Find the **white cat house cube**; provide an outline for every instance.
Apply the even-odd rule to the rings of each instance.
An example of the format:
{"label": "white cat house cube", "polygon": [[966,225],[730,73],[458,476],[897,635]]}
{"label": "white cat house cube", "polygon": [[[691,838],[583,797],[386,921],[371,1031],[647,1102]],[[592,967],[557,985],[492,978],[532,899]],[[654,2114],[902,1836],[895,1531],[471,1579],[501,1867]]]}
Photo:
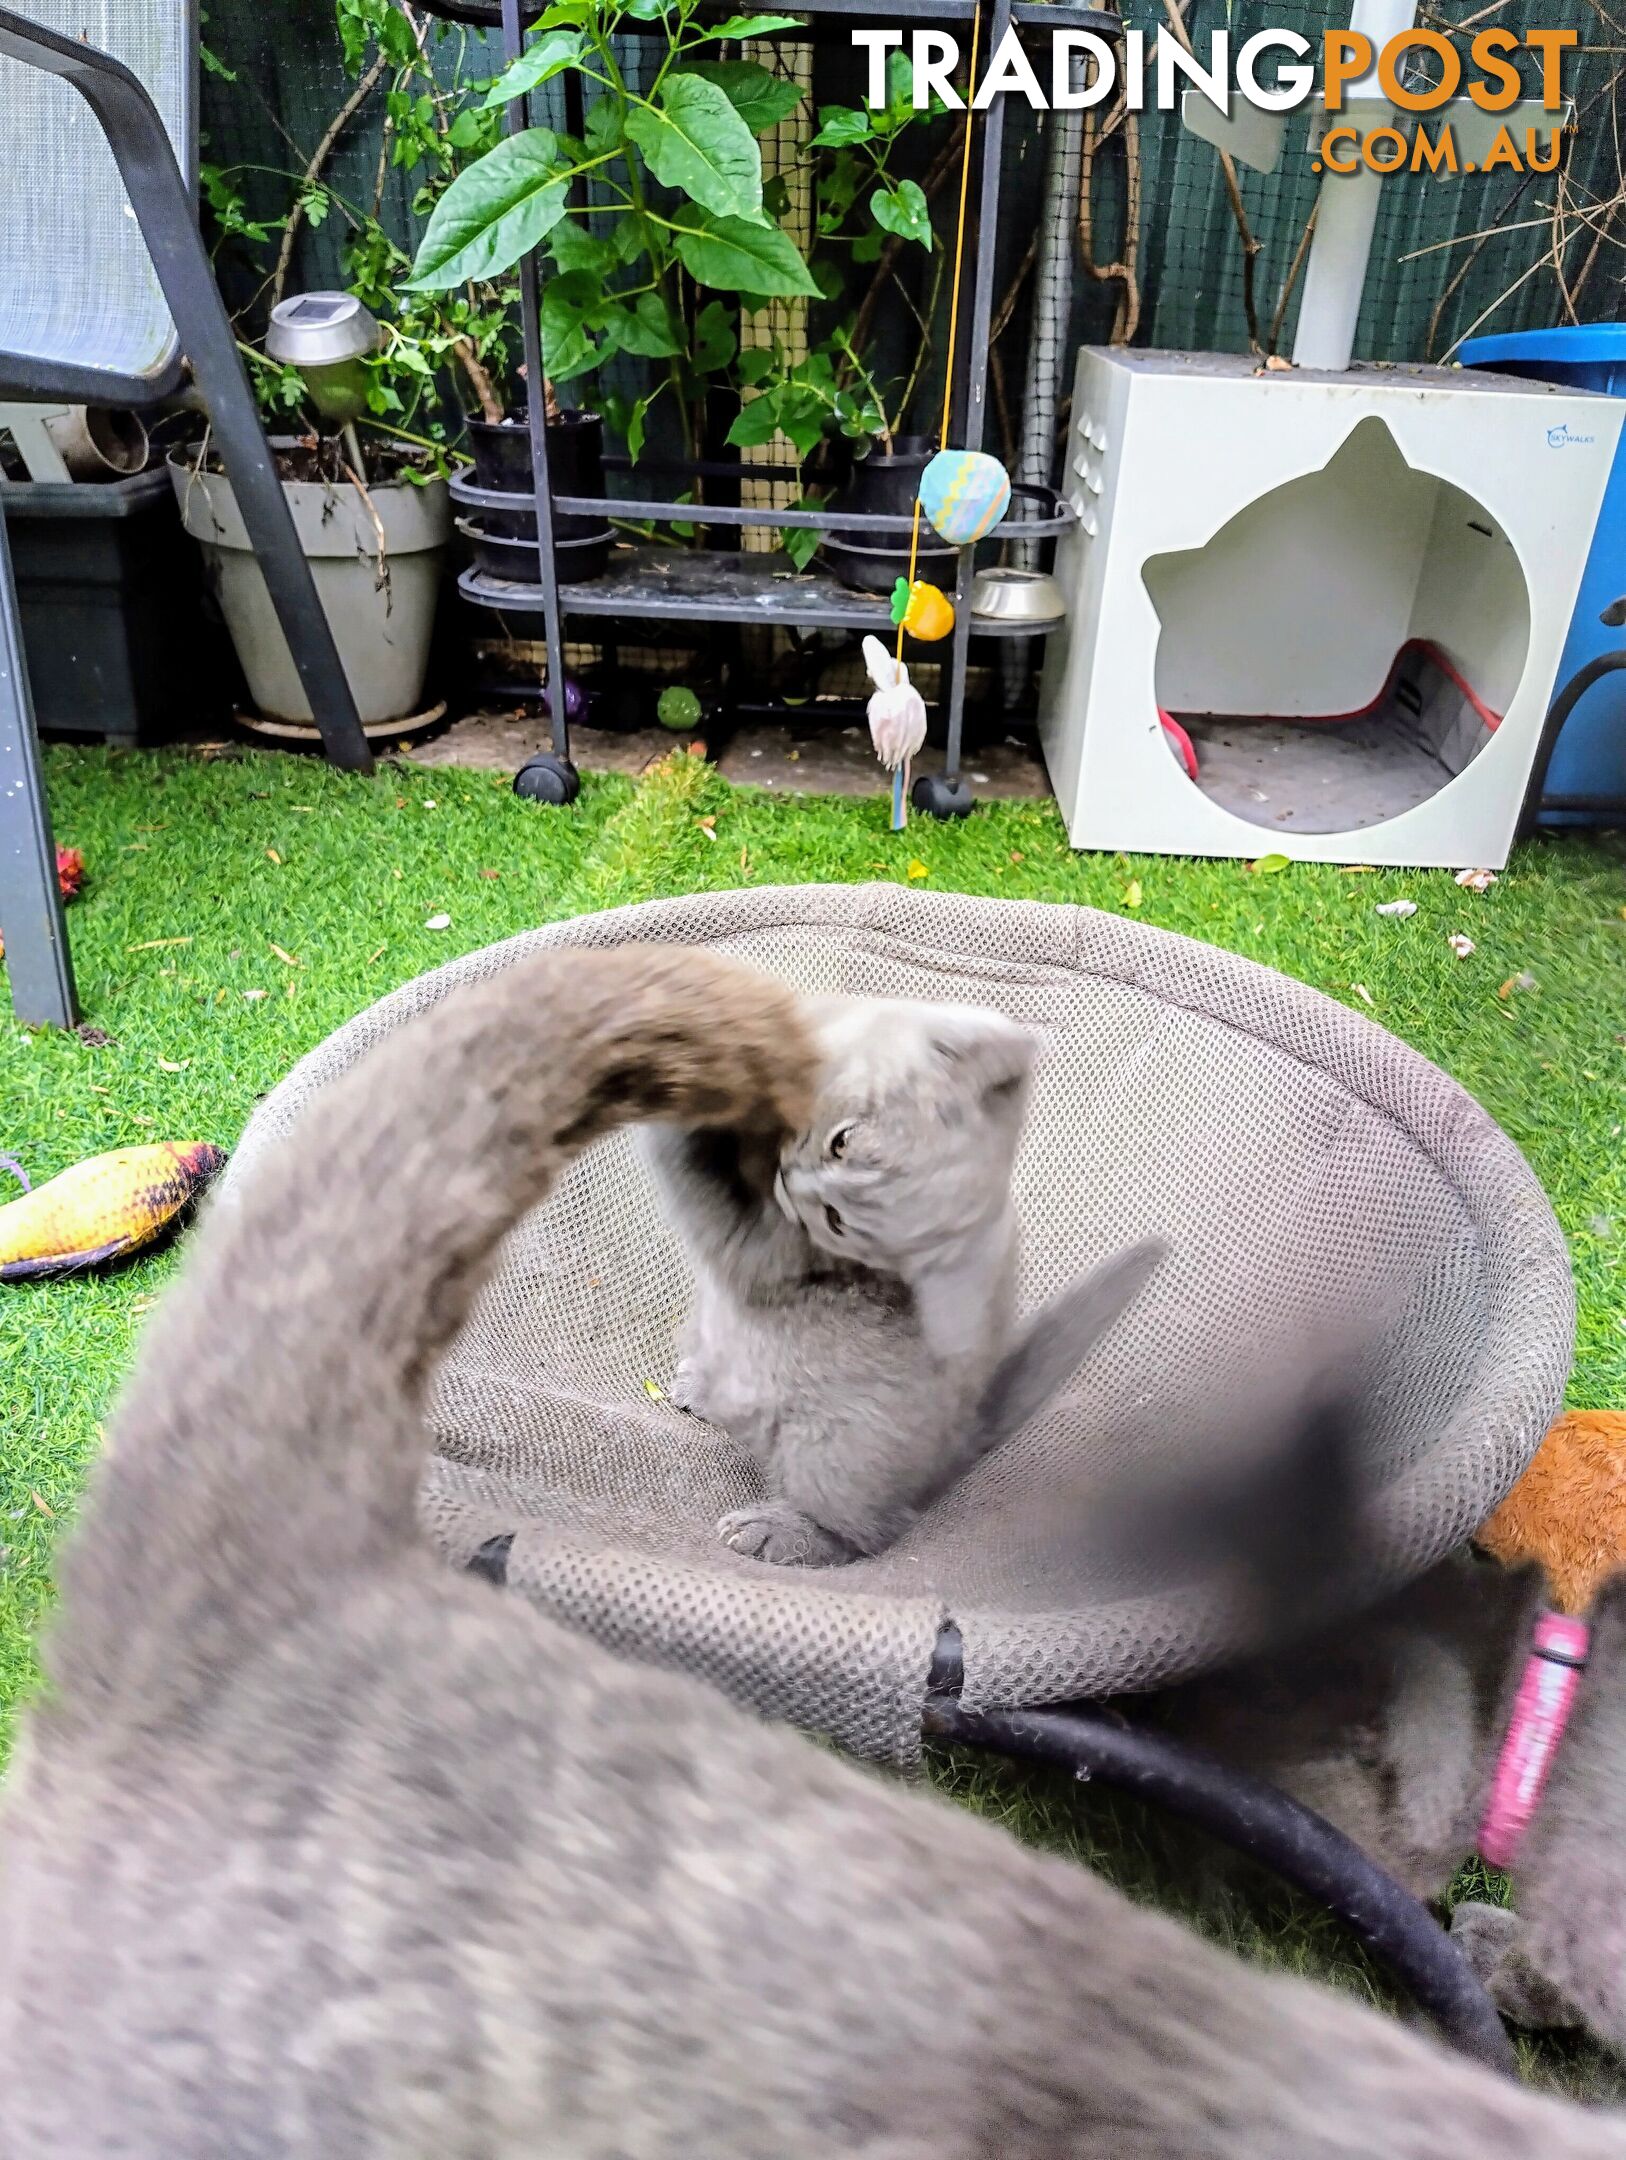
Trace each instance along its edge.
{"label": "white cat house cube", "polygon": [[1357,366],[1343,373],[1259,372],[1247,357],[1085,348],[1077,362],[1066,485],[1081,522],[1057,547],[1068,617],[1049,637],[1039,718],[1052,783],[1075,847],[1249,857],[1277,850],[1297,859],[1499,868],[1509,850],[1622,420],[1619,402],[1537,383],[1447,368]]}

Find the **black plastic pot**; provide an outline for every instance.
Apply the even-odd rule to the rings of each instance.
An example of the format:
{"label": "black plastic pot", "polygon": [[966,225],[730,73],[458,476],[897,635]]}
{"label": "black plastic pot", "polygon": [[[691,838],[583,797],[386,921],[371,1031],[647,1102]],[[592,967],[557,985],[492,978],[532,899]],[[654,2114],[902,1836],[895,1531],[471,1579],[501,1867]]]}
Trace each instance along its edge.
{"label": "black plastic pot", "polygon": [[[469,543],[476,568],[488,576],[513,583],[534,584],[540,583],[540,562],[534,532],[528,538],[494,530],[494,523],[510,515],[486,508],[478,517],[460,518],[456,527]],[[569,538],[554,538],[555,579],[561,584],[581,583],[605,574],[613,535],[608,526]],[[580,520],[563,522],[588,523]]]}
{"label": "black plastic pot", "polygon": [[[591,412],[569,408],[547,426],[548,477],[551,496],[604,497],[602,416]],[[497,423],[469,420],[468,429],[476,480],[481,489],[532,495],[532,472],[528,418],[523,411]],[[502,511],[487,507],[481,521],[489,536],[536,541],[536,524],[534,510]],[[603,538],[609,531],[603,520],[554,513],[553,528],[555,542]],[[539,583],[539,569],[522,581]]]}
{"label": "black plastic pot", "polygon": [[[918,437],[896,437],[890,456],[876,449],[855,466],[852,479],[841,494],[839,507],[866,513],[908,516],[913,510],[922,473],[936,451],[929,439]],[[835,530],[824,539],[823,557],[838,580],[853,590],[890,595],[898,577],[908,574],[910,555],[908,537]],[[944,544],[922,517],[915,575],[948,587],[954,582],[956,550]]]}

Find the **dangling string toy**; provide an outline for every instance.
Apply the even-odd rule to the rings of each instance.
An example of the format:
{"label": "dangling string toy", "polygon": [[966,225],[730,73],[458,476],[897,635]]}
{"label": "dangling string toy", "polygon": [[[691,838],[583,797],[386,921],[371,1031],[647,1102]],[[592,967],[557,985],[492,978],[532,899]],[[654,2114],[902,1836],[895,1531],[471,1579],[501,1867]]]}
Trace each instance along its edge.
{"label": "dangling string toy", "polygon": [[[955,607],[940,590],[916,577],[922,513],[952,546],[968,546],[988,534],[1004,515],[1010,503],[1010,481],[999,462],[981,451],[940,449],[925,469],[913,508],[907,576],[896,581],[891,612],[896,629],[895,652],[889,659],[878,638],[863,639],[866,666],[877,688],[867,704],[870,729],[879,760],[894,774],[892,830],[906,827],[908,764],[925,739],[925,704],[911,683],[902,654],[906,632],[927,641],[946,637],[955,625]],[[965,245],[973,131],[969,111],[963,141],[939,443],[946,442],[949,433]],[[968,76],[970,91],[976,89],[981,25],[981,5],[974,10]]]}
{"label": "dangling string toy", "polygon": [[870,730],[879,761],[893,773],[892,830],[905,829],[909,764],[924,742],[926,731],[926,712],[923,698],[910,682],[907,668],[901,659],[889,654],[879,639],[869,634],[861,641],[865,664],[875,688],[866,707]]}

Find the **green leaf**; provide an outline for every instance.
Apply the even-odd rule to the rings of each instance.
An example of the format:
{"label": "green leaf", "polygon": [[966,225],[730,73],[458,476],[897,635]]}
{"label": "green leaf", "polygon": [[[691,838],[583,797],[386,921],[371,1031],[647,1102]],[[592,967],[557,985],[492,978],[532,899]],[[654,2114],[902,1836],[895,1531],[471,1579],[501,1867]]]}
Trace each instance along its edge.
{"label": "green leaf", "polygon": [[556,0],[539,17],[535,28],[545,31],[563,24],[583,25],[593,20],[596,12],[595,0]]}
{"label": "green leaf", "polygon": [[765,213],[776,221],[784,219],[790,213],[791,201],[789,187],[782,172],[764,177],[763,194],[763,205]]}
{"label": "green leaf", "polygon": [[586,271],[603,280],[615,265],[617,258],[609,242],[590,233],[583,224],[567,218],[555,228],[548,242],[550,255],[561,272]]}
{"label": "green leaf", "polygon": [[609,311],[605,327],[614,342],[624,352],[648,358],[669,358],[682,351],[682,340],[676,335],[668,305],[659,293],[651,292],[640,295],[634,308],[622,305]]}
{"label": "green leaf", "polygon": [[660,19],[668,10],[672,0],[624,0],[623,11],[638,20],[651,21]]}
{"label": "green leaf", "polygon": [[476,149],[484,143],[491,123],[476,108],[465,108],[456,115],[448,131],[447,140],[454,149],[465,151]]}
{"label": "green leaf", "polygon": [[661,107],[638,106],[628,113],[625,128],[658,182],[680,190],[700,206],[720,216],[761,222],[762,213],[761,158],[752,134],[720,86],[692,73],[669,76],[661,90]]}
{"label": "green leaf", "polygon": [[758,14],[754,15],[736,15],[704,33],[707,40],[745,39],[769,36],[783,30],[803,27],[801,19],[783,15]]}
{"label": "green leaf", "polygon": [[797,527],[782,530],[780,536],[783,551],[798,571],[805,570],[820,545],[823,535],[818,529]]}
{"label": "green leaf", "polygon": [[1274,874],[1288,869],[1291,865],[1291,858],[1282,853],[1268,853],[1256,859],[1252,866],[1254,874]]}
{"label": "green leaf", "polygon": [[784,120],[802,100],[800,87],[752,61],[693,62],[681,72],[707,80],[719,87],[754,136],[761,134]]}
{"label": "green leaf", "polygon": [[552,77],[579,60],[583,45],[581,33],[575,29],[559,28],[547,32],[526,49],[495,81],[483,102],[482,109],[487,110],[503,106],[514,98],[535,90]]}
{"label": "green leaf", "polygon": [[882,253],[884,243],[882,234],[877,230],[859,236],[852,244],[850,259],[856,264],[867,265],[876,262]]}
{"label": "green leaf", "polygon": [[870,115],[862,110],[832,105],[819,108],[820,127],[811,139],[811,147],[838,148],[867,140],[873,132]]}
{"label": "green leaf", "polygon": [[422,239],[407,290],[444,290],[470,280],[489,279],[512,267],[528,249],[540,242],[565,213],[567,188],[554,176],[557,142],[551,130],[533,127],[507,137],[455,179],[437,203]]}
{"label": "green leaf", "polygon": [[589,314],[582,301],[581,284],[593,285],[583,272],[550,280],[544,288],[540,312],[546,370],[556,383],[568,380],[594,365],[599,355],[587,331]]}
{"label": "green leaf", "polygon": [[905,239],[916,241],[929,250],[934,242],[926,196],[916,182],[906,179],[897,188],[877,191],[870,199],[871,211],[878,225]]}
{"label": "green leaf", "polygon": [[728,310],[716,300],[707,303],[696,315],[690,361],[697,373],[710,373],[727,367],[734,358],[738,348],[737,337]]}
{"label": "green leaf", "polygon": [[644,446],[646,416],[657,392],[639,398],[632,406],[625,431],[625,438],[629,459],[636,465]]}
{"label": "green leaf", "polygon": [[745,401],[730,428],[726,439],[729,444],[741,448],[759,447],[772,441],[779,431],[778,411],[781,391],[776,388]]}
{"label": "green leaf", "polygon": [[679,258],[698,283],[720,290],[772,297],[804,295],[817,297],[818,289],[792,239],[778,227],[753,224],[736,217],[707,217],[681,220],[672,240]]}
{"label": "green leaf", "polygon": [[619,109],[611,98],[600,97],[587,106],[582,124],[586,146],[596,154],[615,150],[621,144],[621,130]]}

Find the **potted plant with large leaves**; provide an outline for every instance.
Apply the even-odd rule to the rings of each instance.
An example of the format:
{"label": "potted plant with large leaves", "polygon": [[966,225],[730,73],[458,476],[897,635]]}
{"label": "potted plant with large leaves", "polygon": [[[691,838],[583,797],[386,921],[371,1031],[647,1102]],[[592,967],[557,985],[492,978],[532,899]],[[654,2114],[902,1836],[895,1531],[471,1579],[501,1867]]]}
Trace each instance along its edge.
{"label": "potted plant with large leaves", "polygon": [[[494,114],[568,70],[581,79],[582,136],[532,124],[503,135],[463,168],[434,206],[415,261],[411,289],[438,294],[506,274],[529,248],[542,246],[548,261],[541,320],[547,378],[550,487],[559,495],[603,493],[595,468],[600,420],[608,417],[637,461],[654,413],[669,411],[688,455],[697,455],[704,399],[737,359],[734,307],[820,292],[794,239],[778,222],[764,184],[758,137],[794,109],[798,88],[752,60],[719,58],[722,43],[797,27],[792,16],[744,14],[710,26],[698,21],[698,0],[559,0],[543,14],[524,52],[491,87],[480,110]],[[553,403],[558,394],[620,353],[645,363],[648,386],[638,396],[605,397],[599,411]],[[486,420],[473,428],[476,459],[510,459],[506,478],[488,461],[489,485],[530,485],[522,416],[509,414],[489,435]],[[661,27],[665,42],[647,92],[632,88],[614,47],[616,33],[626,18]],[[568,520],[555,519],[556,538],[573,539]],[[570,574],[566,549],[556,549],[561,576]]]}

